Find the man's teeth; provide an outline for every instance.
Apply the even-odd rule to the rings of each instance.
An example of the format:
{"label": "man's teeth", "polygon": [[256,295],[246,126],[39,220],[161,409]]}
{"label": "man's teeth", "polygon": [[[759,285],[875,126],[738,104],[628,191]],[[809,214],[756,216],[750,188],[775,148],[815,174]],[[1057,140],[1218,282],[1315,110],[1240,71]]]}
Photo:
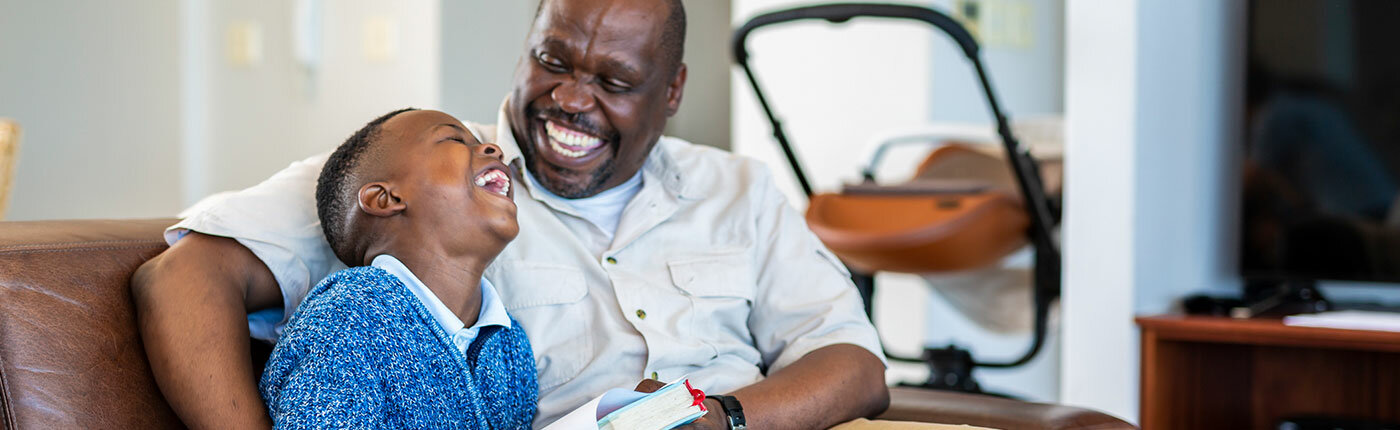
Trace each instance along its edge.
{"label": "man's teeth", "polygon": [[556,140],[550,139],[551,148],[558,153],[567,157],[573,158],[577,158],[581,157],[587,153],[586,151],[569,150],[563,146]]}
{"label": "man's teeth", "polygon": [[571,130],[557,125],[552,121],[548,121],[545,125],[551,148],[558,153],[567,157],[576,158],[584,156],[591,150],[601,145],[601,139]]}

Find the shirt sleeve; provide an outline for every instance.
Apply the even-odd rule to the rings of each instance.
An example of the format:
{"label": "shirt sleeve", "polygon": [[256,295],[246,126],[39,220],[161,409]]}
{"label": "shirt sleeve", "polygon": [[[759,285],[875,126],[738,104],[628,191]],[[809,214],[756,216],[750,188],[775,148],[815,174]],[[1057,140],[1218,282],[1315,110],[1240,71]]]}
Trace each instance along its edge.
{"label": "shirt sleeve", "polygon": [[321,169],[330,153],[324,153],[293,163],[263,182],[247,189],[215,195],[202,200],[181,214],[182,221],[166,230],[165,237],[168,243],[173,244],[190,231],[235,239],[259,258],[271,272],[279,285],[283,298],[283,311],[250,315],[249,326],[253,337],[275,341],[296,307],[305,297],[310,287],[326,276],[345,267],[332,252],[323,235],[315,207],[315,187]]}
{"label": "shirt sleeve", "polygon": [[885,363],[885,359],[876,330],[864,311],[861,298],[846,269],[809,229],[804,219],[787,202],[783,194],[774,185],[766,168],[755,165],[753,196],[758,199],[754,206],[762,209],[757,218],[758,242],[756,260],[761,269],[757,277],[757,292],[749,322],[750,329],[769,373],[786,367],[814,350],[837,344],[853,344],[866,349]]}

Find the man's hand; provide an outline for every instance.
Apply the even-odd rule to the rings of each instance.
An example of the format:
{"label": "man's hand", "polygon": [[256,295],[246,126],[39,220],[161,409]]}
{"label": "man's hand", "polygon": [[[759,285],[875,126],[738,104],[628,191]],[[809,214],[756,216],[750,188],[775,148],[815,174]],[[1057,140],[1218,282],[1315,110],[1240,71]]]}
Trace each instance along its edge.
{"label": "man's hand", "polygon": [[[679,429],[694,430],[727,430],[729,426],[721,404],[717,401],[712,399],[708,399],[703,403],[707,411],[705,415],[693,422],[684,426],[678,427]],[[647,393],[655,392],[666,385],[662,382],[652,379],[645,379],[636,386],[635,391]]]}
{"label": "man's hand", "polygon": [[[800,429],[827,428],[858,418],[874,416],[884,411],[889,405],[889,392],[884,380],[885,367],[879,358],[864,348],[849,344],[837,344],[814,350],[792,364],[770,375],[764,380],[729,394],[735,396],[742,405],[747,427],[759,429]],[[728,424],[722,406],[711,400],[705,404],[712,411],[687,429],[728,429]]]}
{"label": "man's hand", "polygon": [[282,306],[281,294],[273,275],[255,255],[233,239],[191,233],[168,250],[142,265],[132,278],[132,292],[143,342],[158,386],[178,416],[191,428],[210,428],[267,429],[271,423],[256,386],[261,370],[252,368],[246,314],[251,311]]}

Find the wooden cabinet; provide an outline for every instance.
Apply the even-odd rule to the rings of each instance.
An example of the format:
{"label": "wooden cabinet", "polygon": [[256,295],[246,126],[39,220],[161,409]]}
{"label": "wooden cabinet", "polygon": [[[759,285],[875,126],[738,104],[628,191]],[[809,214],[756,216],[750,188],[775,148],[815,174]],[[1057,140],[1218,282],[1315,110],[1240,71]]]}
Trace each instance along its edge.
{"label": "wooden cabinet", "polygon": [[1253,319],[1246,320],[1212,317],[1162,316],[1137,318],[1141,331],[1141,372],[1140,423],[1144,430],[1167,429],[1274,429],[1281,418],[1304,415],[1348,416],[1400,422],[1400,333],[1283,326],[1280,320]]}

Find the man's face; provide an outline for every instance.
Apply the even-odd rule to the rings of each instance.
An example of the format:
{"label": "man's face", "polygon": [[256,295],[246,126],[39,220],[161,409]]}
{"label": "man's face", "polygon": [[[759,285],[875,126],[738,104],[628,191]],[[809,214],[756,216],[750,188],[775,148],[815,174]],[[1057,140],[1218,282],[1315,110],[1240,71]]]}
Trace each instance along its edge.
{"label": "man's face", "polygon": [[669,64],[660,41],[669,9],[665,1],[609,0],[547,0],[527,41],[527,50],[516,70],[516,85],[509,102],[510,123],[528,168],[542,185],[559,196],[570,198],[588,197],[621,184],[637,173],[660,136],[667,118],[678,110],[686,73]]}

